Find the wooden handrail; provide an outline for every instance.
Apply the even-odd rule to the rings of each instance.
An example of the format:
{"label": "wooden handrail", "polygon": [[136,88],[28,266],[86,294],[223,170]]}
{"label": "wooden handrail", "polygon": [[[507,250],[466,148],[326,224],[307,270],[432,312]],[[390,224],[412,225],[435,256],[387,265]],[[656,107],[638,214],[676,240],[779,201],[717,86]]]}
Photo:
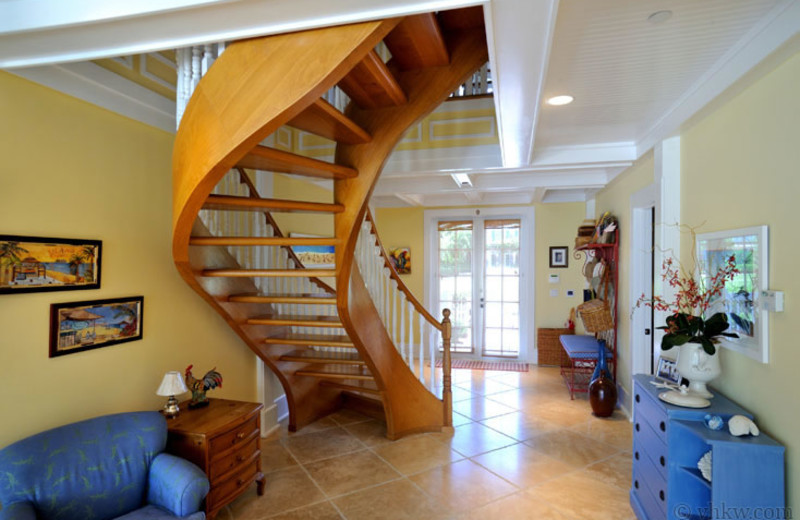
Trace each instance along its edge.
{"label": "wooden handrail", "polygon": [[[261,198],[255,186],[244,169],[240,167],[236,167],[240,177],[240,181],[247,186],[250,198]],[[282,238],[285,236],[280,229],[277,223],[270,212],[264,211],[263,214],[267,222],[272,228],[275,236]],[[289,258],[294,264],[297,269],[305,269],[305,267],[300,259],[296,255],[292,247],[288,246],[281,246],[281,248],[287,251]],[[335,294],[335,289],[320,279],[315,277],[311,277],[308,279],[319,288],[331,294]]]}
{"label": "wooden handrail", "polygon": [[379,249],[384,261],[384,266],[389,268],[391,279],[395,281],[399,290],[403,292],[406,298],[414,307],[426,320],[430,324],[440,331],[444,331],[443,324],[431,315],[407,287],[402,280],[394,267],[387,254],[378,235],[376,226],[370,210],[367,208],[366,216],[366,220],[369,221],[371,228],[371,233],[375,240],[375,243]]}

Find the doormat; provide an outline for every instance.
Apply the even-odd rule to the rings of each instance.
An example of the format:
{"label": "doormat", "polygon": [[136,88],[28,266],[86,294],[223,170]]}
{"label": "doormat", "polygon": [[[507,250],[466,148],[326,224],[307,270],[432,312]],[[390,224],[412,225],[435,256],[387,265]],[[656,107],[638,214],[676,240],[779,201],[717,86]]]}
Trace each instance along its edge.
{"label": "doormat", "polygon": [[[486,370],[495,371],[528,372],[529,368],[528,363],[516,362],[493,362],[477,360],[456,359],[451,361],[451,369],[458,369]],[[436,367],[442,367],[442,360],[440,359],[436,361]]]}

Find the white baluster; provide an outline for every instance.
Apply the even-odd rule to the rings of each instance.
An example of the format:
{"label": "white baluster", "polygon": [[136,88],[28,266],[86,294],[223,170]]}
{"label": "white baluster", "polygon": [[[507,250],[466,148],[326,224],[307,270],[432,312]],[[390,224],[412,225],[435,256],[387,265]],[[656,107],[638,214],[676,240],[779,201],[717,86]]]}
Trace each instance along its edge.
{"label": "white baluster", "polygon": [[409,319],[408,320],[408,326],[409,344],[410,350],[409,365],[413,373],[414,371],[415,354],[414,343],[413,305],[409,302],[407,302]]}
{"label": "white baluster", "polygon": [[406,351],[405,332],[405,306],[401,300],[400,305],[400,318],[399,316],[400,328],[399,332],[400,334],[400,350],[401,356],[408,365],[409,359]]}
{"label": "white baluster", "polygon": [[426,380],[425,376],[424,363],[425,356],[424,339],[424,323],[425,323],[423,315],[421,313],[417,313],[419,320],[420,347],[420,366],[419,370],[420,376],[420,380],[424,385]]}
{"label": "white baluster", "polygon": [[192,49],[191,74],[191,92],[194,92],[201,78],[201,70],[202,48],[198,46],[194,46]]}

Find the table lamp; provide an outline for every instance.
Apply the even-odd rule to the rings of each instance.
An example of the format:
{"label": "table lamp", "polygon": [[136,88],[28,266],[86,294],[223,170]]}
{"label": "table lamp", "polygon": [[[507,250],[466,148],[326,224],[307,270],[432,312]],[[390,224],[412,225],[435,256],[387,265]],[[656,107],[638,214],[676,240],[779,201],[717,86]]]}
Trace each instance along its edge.
{"label": "table lamp", "polygon": [[167,418],[173,418],[177,416],[179,412],[178,400],[175,397],[175,395],[187,392],[188,389],[181,375],[178,371],[171,371],[166,373],[156,393],[158,396],[169,396],[167,402],[164,406],[162,412]]}

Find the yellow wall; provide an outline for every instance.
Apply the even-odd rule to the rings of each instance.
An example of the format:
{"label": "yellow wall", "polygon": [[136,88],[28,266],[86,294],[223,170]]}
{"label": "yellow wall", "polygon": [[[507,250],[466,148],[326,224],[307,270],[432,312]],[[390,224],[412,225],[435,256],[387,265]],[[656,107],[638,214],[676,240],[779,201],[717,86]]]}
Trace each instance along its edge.
{"label": "yellow wall", "polygon": [[[279,199],[329,203],[333,202],[333,191],[322,187],[302,178],[295,178],[280,174],[274,174],[273,181],[273,197]],[[277,212],[272,214],[281,230],[287,237],[291,233],[313,234],[323,236],[333,236],[334,231],[332,214],[320,213],[285,213]]]}
{"label": "yellow wall", "polygon": [[[577,229],[585,215],[585,203],[543,204],[535,206],[535,288],[535,327],[561,327],[568,318],[570,308],[582,302],[582,291],[586,284],[581,273],[582,263],[571,256]],[[422,270],[424,262],[424,210],[441,208],[377,208],[376,213],[377,226],[382,243],[387,249],[400,246],[410,246],[412,256],[412,274],[403,276],[404,282],[420,301],[424,301],[427,280]],[[549,269],[549,246],[569,246],[569,268]],[[558,274],[561,281],[557,284],[548,284],[549,274]],[[566,297],[566,289],[573,289],[576,295],[571,298]],[[558,297],[549,297],[550,289],[558,289]],[[535,342],[536,330],[530,330],[530,341]]]}
{"label": "yellow wall", "polygon": [[[212,396],[255,400],[255,357],[216,313],[180,279],[171,259],[171,135],[0,71],[0,113],[4,114],[0,131],[0,233],[52,237],[90,238],[103,240],[102,287],[96,290],[0,295],[0,365],[3,369],[3,398],[0,402],[0,447],[47,428],[106,413],[159,408],[165,400],[154,393],[164,373],[194,364],[198,375],[215,366],[224,375],[224,388],[212,391]],[[144,295],[143,340],[48,359],[49,310],[51,303]]]}
{"label": "yellow wall", "polygon": [[[796,326],[798,319],[797,308],[791,304],[800,294],[800,282],[796,267],[800,249],[797,232],[800,152],[800,118],[800,52],[712,114],[699,121],[682,134],[681,153],[682,184],[681,207],[682,222],[690,226],[700,226],[699,233],[759,225],[769,225],[770,255],[770,288],[785,291],[787,305],[783,313],[770,313],[770,359],[768,364],[762,364],[737,353],[722,348],[721,359],[723,374],[714,384],[730,397],[753,412],[760,427],[787,445],[790,506],[800,508],[800,413],[796,410],[800,399],[800,387],[796,382],[800,358]],[[687,247],[682,247],[684,264],[690,260]]]}
{"label": "yellow wall", "polygon": [[631,303],[630,292],[630,270],[631,216],[630,203],[631,195],[654,182],[654,160],[652,150],[638,160],[633,166],[618,176],[602,191],[596,195],[596,209],[598,216],[608,210],[618,218],[620,232],[618,297],[617,308],[618,317],[617,328],[618,360],[617,381],[629,395],[632,386],[631,379],[631,344],[630,331],[631,311],[635,301]]}

